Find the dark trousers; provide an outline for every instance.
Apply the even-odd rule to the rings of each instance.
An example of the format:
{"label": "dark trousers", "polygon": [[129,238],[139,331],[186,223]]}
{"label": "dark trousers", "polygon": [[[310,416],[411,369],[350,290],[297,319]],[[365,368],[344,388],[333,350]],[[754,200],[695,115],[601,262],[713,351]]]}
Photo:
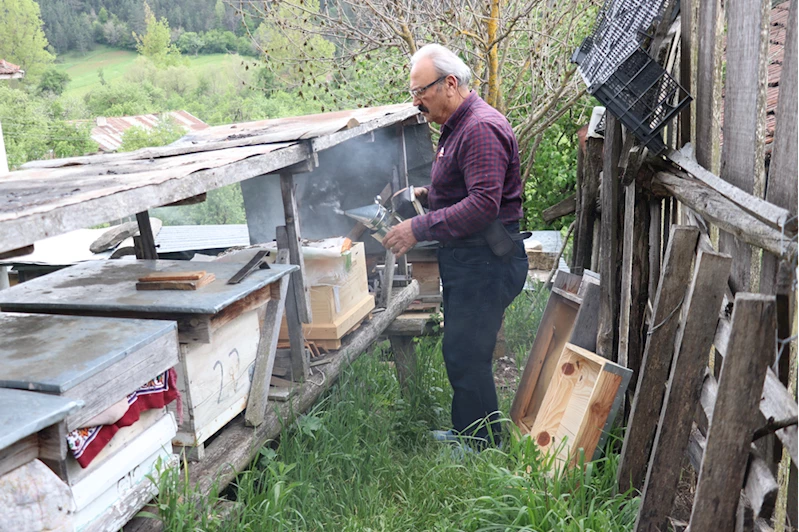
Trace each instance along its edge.
{"label": "dark trousers", "polygon": [[476,423],[489,416],[495,444],[498,440],[499,428],[497,421],[498,402],[493,376],[493,353],[504,310],[522,290],[529,268],[522,242],[518,242],[511,260],[504,260],[494,255],[489,247],[443,247],[438,249],[438,260],[443,289],[444,323],[443,354],[450,383],[453,389],[452,420],[454,431],[483,438],[488,438],[488,426],[483,423],[478,430]]}

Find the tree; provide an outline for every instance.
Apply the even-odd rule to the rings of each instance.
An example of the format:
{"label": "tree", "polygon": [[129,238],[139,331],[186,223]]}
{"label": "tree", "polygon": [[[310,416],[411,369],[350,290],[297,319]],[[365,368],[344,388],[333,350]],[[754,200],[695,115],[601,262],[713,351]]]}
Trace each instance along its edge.
{"label": "tree", "polygon": [[170,32],[168,21],[163,17],[158,21],[147,3],[144,3],[146,29],[146,33],[140,36],[134,33],[137,44],[136,48],[139,54],[149,59],[155,64],[160,67],[175,65],[180,63],[180,52],[176,46],[171,43]]}
{"label": "tree", "polygon": [[27,78],[37,78],[54,59],[54,55],[47,51],[48,43],[42,28],[42,21],[38,4],[32,0],[0,0],[0,58],[19,65],[25,70]]}
{"label": "tree", "polygon": [[163,146],[171,143],[175,141],[186,134],[186,130],[172,119],[167,116],[162,116],[155,127],[151,129],[147,129],[137,126],[132,127],[124,131],[122,135],[122,142],[118,151],[123,152],[133,151],[144,147]]}
{"label": "tree", "polygon": [[[589,0],[568,0],[561,2],[546,0],[443,0],[435,2],[398,2],[394,0],[326,0],[324,10],[318,10],[318,3],[307,0],[289,0],[276,7],[270,2],[257,3],[233,0],[240,11],[249,33],[259,43],[262,23],[273,32],[280,32],[291,46],[286,49],[290,56],[278,62],[267,62],[275,69],[286,69],[288,64],[294,64],[306,82],[321,88],[330,78],[347,87],[347,93],[370,94],[351,82],[359,77],[373,87],[376,81],[362,71],[377,68],[388,74],[393,88],[376,93],[382,99],[366,98],[360,104],[381,104],[407,98],[407,59],[423,44],[435,41],[456,51],[473,70],[475,87],[486,101],[508,116],[518,137],[525,180],[532,171],[536,149],[542,141],[544,132],[583,95],[568,59],[593,20],[594,3]],[[337,45],[335,57],[320,58],[308,43],[320,36]],[[265,48],[264,53],[271,58],[272,50]]]}
{"label": "tree", "polygon": [[196,56],[205,44],[203,38],[195,32],[185,32],[178,38],[177,45],[181,52],[194,55]]}
{"label": "tree", "polygon": [[42,75],[38,86],[40,93],[49,92],[56,95],[61,95],[71,79],[69,75],[65,72],[61,72],[53,68],[48,68]]}

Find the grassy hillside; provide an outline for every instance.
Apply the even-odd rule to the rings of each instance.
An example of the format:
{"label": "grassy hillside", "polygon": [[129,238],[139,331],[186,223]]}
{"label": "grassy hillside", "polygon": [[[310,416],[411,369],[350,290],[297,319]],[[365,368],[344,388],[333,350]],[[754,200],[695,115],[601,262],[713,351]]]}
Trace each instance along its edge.
{"label": "grassy hillside", "polygon": [[[72,78],[64,94],[75,96],[81,96],[100,85],[100,78],[98,73],[102,68],[104,80],[109,83],[124,75],[127,70],[132,67],[137,56],[135,52],[129,50],[117,49],[104,46],[98,46],[93,50],[84,54],[69,52],[58,57],[57,69],[68,74]],[[228,54],[211,54],[213,55],[186,56],[189,61],[189,69],[193,71],[217,68],[229,62],[240,61],[240,56]]]}

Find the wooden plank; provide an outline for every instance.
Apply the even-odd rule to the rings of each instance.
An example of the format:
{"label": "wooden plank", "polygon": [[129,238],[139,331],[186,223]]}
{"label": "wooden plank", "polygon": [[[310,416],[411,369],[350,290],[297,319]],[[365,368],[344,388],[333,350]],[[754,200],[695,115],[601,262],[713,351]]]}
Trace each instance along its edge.
{"label": "wooden plank", "polygon": [[[693,9],[691,0],[680,0],[680,21],[681,25],[680,38],[680,57],[679,80],[681,85],[689,92],[691,92],[692,82],[692,38],[693,30],[692,25]],[[679,136],[678,147],[681,147],[687,143],[691,142],[691,106],[689,105],[684,107],[679,116]],[[654,293],[654,287],[651,292]]]}
{"label": "wooden plank", "polygon": [[297,303],[297,307],[300,318],[303,323],[311,323],[312,317],[309,289],[305,282],[306,274],[303,254],[301,248],[301,240],[299,211],[297,207],[293,175],[289,173],[280,173],[280,180],[286,226],[286,231],[291,264],[298,265],[300,269],[292,274],[292,282],[294,297]]}
{"label": "wooden plank", "polygon": [[150,282],[173,281],[196,281],[201,279],[207,275],[207,271],[200,271],[174,272],[153,272],[143,276],[138,277],[138,281],[144,283]]}
{"label": "wooden plank", "polygon": [[616,360],[619,303],[618,292],[619,284],[617,263],[619,250],[618,233],[619,177],[618,165],[622,143],[620,122],[608,112],[606,116],[606,126],[601,194],[602,205],[601,220],[600,266],[599,271],[601,278],[605,280],[601,287],[601,301],[599,323],[597,335],[597,354],[612,361]]}
{"label": "wooden plank", "polygon": [[[754,445],[750,444],[750,452],[747,465],[746,479],[744,489],[748,505],[750,505],[756,517],[770,518],[773,512],[779,487],[767,463],[763,459]],[[698,436],[692,431],[691,440],[697,440],[703,454],[705,446],[705,438],[701,431],[706,433],[713,415],[718,392],[718,385],[713,375],[707,374],[704,379],[701,393],[699,415],[697,420]],[[689,455],[697,475],[701,468],[701,453],[695,461],[689,445]]]}
{"label": "wooden plank", "polygon": [[745,242],[761,248],[789,261],[796,257],[796,243],[789,240],[778,230],[766,224],[708,186],[691,179],[686,179],[668,172],[657,172],[654,177],[653,185],[662,187],[686,206],[694,210],[706,220],[733,234]]}
{"label": "wooden plank", "polygon": [[654,295],[657,290],[657,285],[660,278],[661,257],[662,257],[661,245],[662,225],[663,221],[662,216],[663,212],[662,205],[662,199],[654,199],[650,201],[649,245],[649,279],[648,294]]}
{"label": "wooden plank", "polygon": [[624,194],[623,242],[622,255],[620,307],[618,348],[617,349],[619,365],[629,368],[628,345],[630,334],[630,323],[633,257],[633,248],[636,235],[635,218],[636,184],[633,182],[626,186]]}
{"label": "wooden plank", "polygon": [[154,236],[150,221],[149,213],[146,211],[136,213],[136,217],[139,229],[139,235],[138,239],[134,238],[134,246],[136,249],[136,254],[138,259],[154,260],[158,259]]}
{"label": "wooden plank", "polygon": [[701,391],[703,376],[710,350],[731,264],[731,257],[724,255],[699,251],[697,256],[693,279],[685,297],[684,318],[677,333],[675,344],[675,354],[668,381],[647,471],[640,507],[635,526],[636,531],[665,531],[676,493],[680,470],[674,464],[679,464],[688,444],[692,420]]}
{"label": "wooden plank", "polygon": [[591,269],[594,228],[597,214],[596,209],[597,196],[600,182],[599,176],[602,168],[603,139],[590,137],[586,139],[586,152],[584,156],[584,169],[580,195],[580,210],[577,214],[578,227],[579,229],[574,244],[575,259],[574,263],[576,267],[582,267],[586,269]]}
{"label": "wooden plank", "polygon": [[718,21],[718,0],[708,0],[699,3],[698,28],[697,74],[696,85],[697,89],[696,102],[696,138],[698,142],[696,146],[696,158],[699,164],[708,170],[712,170],[712,157],[714,133],[715,128],[713,122],[714,109],[716,61],[716,44]]}
{"label": "wooden plank", "polygon": [[735,523],[735,512],[741,488],[749,449],[748,445],[755,427],[757,410],[767,367],[776,347],[776,327],[775,304],[773,296],[749,294],[738,294],[733,312],[730,347],[722,367],[717,399],[709,429],[691,517],[691,527],[695,530],[731,530]]}
{"label": "wooden plank", "polygon": [[622,449],[618,472],[619,491],[626,491],[631,488],[642,490],[651,447],[663,402],[663,384],[667,379],[674,350],[674,341],[679,323],[679,313],[691,274],[691,264],[699,233],[698,229],[682,226],[673,226],[671,232],[658,288],[653,305],[653,314],[648,333],[648,338]]}
{"label": "wooden plank", "polygon": [[[627,366],[632,372],[632,381],[636,382],[641,366],[646,343],[646,325],[647,309],[650,295],[649,286],[650,276],[649,272],[650,232],[650,212],[649,203],[640,189],[636,193],[634,208],[634,226],[637,230],[638,236],[633,239],[631,280],[630,285],[630,309]],[[631,400],[634,389],[627,390]],[[654,289],[651,294],[655,293]]]}
{"label": "wooden plank", "polygon": [[589,282],[585,282],[582,286],[583,292],[579,309],[577,313],[571,335],[568,342],[589,351],[594,352],[596,348],[596,333],[598,325],[598,312],[600,301],[600,284]]}
{"label": "wooden plank", "polygon": [[[771,162],[769,168],[766,192],[766,200],[789,211],[794,218],[797,214],[797,168],[799,164],[797,149],[799,142],[797,135],[797,101],[799,97],[797,89],[797,64],[799,60],[797,48],[797,1],[790,4],[786,29],[785,45],[779,87],[779,96],[776,112],[776,122]],[[760,288],[761,292],[773,294],[777,292],[777,283],[778,266],[776,257],[770,254],[764,254],[761,275]],[[796,226],[795,217],[792,225]]]}
{"label": "wooden plank", "polygon": [[383,271],[383,282],[381,288],[379,306],[384,308],[389,305],[392,293],[396,261],[396,255],[388,248],[385,253],[385,267]]}
{"label": "wooden plank", "polygon": [[34,433],[14,443],[10,446],[0,450],[0,477],[13,470],[37,458],[38,456],[38,435]]}
{"label": "wooden plank", "polygon": [[[252,379],[245,414],[245,423],[250,426],[258,426],[263,422],[265,414],[279,334],[280,325],[284,312],[289,283],[289,279],[284,277],[280,279],[280,297],[271,300],[267,303],[261,325],[260,334]],[[278,255],[277,261],[283,263],[288,262],[287,250],[281,250]]]}
{"label": "wooden plank", "polygon": [[[753,194],[756,189],[764,190],[765,109],[766,59],[768,16],[769,10],[763,8],[764,0],[730,0],[726,7],[727,15],[727,32],[735,37],[727,40],[726,53],[726,75],[724,103],[724,136],[721,154],[720,177],[745,192]],[[752,249],[727,233],[722,231],[719,235],[719,250],[734,257],[730,281],[733,291],[748,291],[750,286]]]}
{"label": "wooden plank", "polygon": [[[291,380],[298,382],[304,382],[309,372],[309,359],[304,348],[305,342],[304,333],[297,298],[295,297],[296,291],[292,290],[287,296],[287,300],[285,304],[285,311],[290,345],[291,359]],[[279,225],[276,229],[277,245],[279,249],[289,250],[289,240],[287,228]],[[294,283],[293,276],[290,283]]]}
{"label": "wooden plank", "polygon": [[200,279],[193,281],[186,280],[182,281],[158,281],[136,282],[136,290],[197,290],[209,284],[215,280],[215,275],[211,273],[212,274],[206,274]]}
{"label": "wooden plank", "polygon": [[416,374],[417,362],[413,337],[391,335],[389,338],[392,352],[394,356],[395,367],[400,385],[403,392],[407,392]]}

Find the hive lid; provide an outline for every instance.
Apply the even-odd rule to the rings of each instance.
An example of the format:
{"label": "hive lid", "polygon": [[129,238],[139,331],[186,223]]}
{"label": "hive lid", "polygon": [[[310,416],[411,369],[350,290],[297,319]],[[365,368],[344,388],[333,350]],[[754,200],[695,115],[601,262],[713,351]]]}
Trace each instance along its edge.
{"label": "hive lid", "polygon": [[61,395],[80,383],[106,369],[166,334],[175,334],[176,323],[171,321],[32,314],[0,313],[0,387],[37,391]]}
{"label": "hive lid", "polygon": [[68,415],[78,410],[81,406],[81,402],[71,399],[27,391],[7,389],[0,389],[0,451],[30,435],[61,421]]}

